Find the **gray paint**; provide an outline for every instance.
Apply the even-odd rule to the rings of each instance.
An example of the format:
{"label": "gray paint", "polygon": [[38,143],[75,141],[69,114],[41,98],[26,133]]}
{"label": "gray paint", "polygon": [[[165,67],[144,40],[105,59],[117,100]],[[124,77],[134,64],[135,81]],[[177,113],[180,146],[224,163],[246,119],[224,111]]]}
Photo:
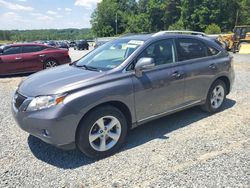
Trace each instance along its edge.
{"label": "gray paint", "polygon": [[[215,43],[204,37],[194,37],[211,45],[221,51],[217,56],[208,57],[199,59],[158,66],[144,71],[141,77],[136,76],[134,71],[126,71],[126,68],[147,46],[156,41],[164,39],[181,37],[190,38],[195,36],[183,35],[166,35],[155,37],[147,35],[126,38],[145,40],[145,44],[140,47],[126,60],[118,67],[112,70],[105,72],[98,72],[85,70],[67,65],[60,66],[52,69],[39,72],[27,78],[18,88],[18,92],[23,95],[31,98],[35,96],[68,93],[64,103],[48,109],[32,112],[26,112],[22,110],[29,103],[29,99],[23,103],[20,109],[16,109],[12,102],[12,112],[17,122],[22,129],[40,138],[46,142],[61,147],[74,142],[76,130],[79,123],[86,113],[98,105],[112,101],[117,101],[126,105],[131,114],[133,127],[150,120],[196,105],[204,103],[209,88],[216,79],[221,76],[225,76],[232,84],[234,79],[234,72],[230,63],[231,59],[222,48]],[[43,135],[43,129],[49,130],[51,136],[49,137]],[[216,65],[215,69],[208,67],[212,64]],[[180,73],[179,77],[173,74],[177,72]]]}

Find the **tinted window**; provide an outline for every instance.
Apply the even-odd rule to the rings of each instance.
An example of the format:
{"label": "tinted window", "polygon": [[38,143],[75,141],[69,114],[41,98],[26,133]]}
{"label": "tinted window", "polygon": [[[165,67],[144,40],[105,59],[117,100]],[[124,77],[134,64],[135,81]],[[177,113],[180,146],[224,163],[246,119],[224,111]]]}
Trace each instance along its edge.
{"label": "tinted window", "polygon": [[192,39],[177,39],[176,46],[177,47],[178,57],[179,61],[189,60],[192,59],[206,57],[207,55],[207,48],[203,43],[198,40]]}
{"label": "tinted window", "polygon": [[15,47],[11,47],[4,49],[3,55],[4,54],[5,55],[17,54],[21,53],[21,47],[17,46]]}
{"label": "tinted window", "polygon": [[23,46],[22,51],[24,53],[28,53],[41,51],[42,49],[42,47],[40,46]]}
{"label": "tinted window", "polygon": [[175,54],[173,40],[163,40],[152,44],[144,50],[140,56],[139,55],[138,59],[144,57],[150,57],[154,59],[156,67],[158,65],[159,65],[171,63],[175,62]]}

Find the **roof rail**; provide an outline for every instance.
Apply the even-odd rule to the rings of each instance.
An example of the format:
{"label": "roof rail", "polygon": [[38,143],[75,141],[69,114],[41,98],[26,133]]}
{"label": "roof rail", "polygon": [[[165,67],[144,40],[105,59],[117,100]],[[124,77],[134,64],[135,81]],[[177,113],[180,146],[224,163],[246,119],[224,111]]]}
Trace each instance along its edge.
{"label": "roof rail", "polygon": [[186,34],[195,35],[206,36],[206,34],[202,32],[192,31],[187,31],[183,30],[185,31],[175,30],[168,30],[166,31],[161,31],[156,33],[152,35],[153,37],[160,36],[166,34]]}

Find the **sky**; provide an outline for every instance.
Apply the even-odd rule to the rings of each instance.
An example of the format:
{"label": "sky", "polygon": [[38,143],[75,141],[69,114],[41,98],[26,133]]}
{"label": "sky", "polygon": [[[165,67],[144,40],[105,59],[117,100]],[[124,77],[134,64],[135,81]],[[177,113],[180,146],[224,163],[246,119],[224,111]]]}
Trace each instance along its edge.
{"label": "sky", "polygon": [[91,28],[90,20],[91,14],[101,0],[0,0],[0,30],[8,30],[17,29],[21,30],[32,29],[53,29],[76,28]]}

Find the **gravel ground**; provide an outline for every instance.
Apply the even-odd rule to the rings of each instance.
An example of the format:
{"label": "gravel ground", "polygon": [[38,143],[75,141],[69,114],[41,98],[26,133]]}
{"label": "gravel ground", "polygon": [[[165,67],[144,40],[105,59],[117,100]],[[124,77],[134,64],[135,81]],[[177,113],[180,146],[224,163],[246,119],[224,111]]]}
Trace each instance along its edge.
{"label": "gravel ground", "polygon": [[[209,115],[201,111],[197,107],[148,123],[133,130],[129,133],[127,141],[120,152],[110,157],[97,161],[89,159],[77,151],[62,151],[42,142],[19,129],[12,117],[10,109],[11,94],[16,86],[25,77],[0,78],[0,174],[0,187],[116,187],[250,187],[250,88],[250,55],[235,55],[235,61],[236,79],[233,90],[226,101],[224,108],[221,112],[214,115]],[[75,52],[71,51],[72,59],[78,59],[87,51]]]}

